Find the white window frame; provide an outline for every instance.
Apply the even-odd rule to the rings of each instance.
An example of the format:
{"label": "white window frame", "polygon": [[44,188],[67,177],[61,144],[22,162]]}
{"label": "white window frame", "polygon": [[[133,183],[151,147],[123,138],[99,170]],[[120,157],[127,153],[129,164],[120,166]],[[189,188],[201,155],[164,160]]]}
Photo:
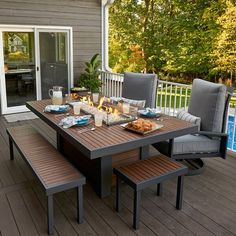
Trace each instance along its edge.
{"label": "white window frame", "polygon": [[101,5],[102,3],[102,13],[101,11],[102,19],[102,23],[101,21],[102,27],[102,36],[101,41],[102,43],[101,48],[102,66],[102,70],[112,72],[112,70],[109,66],[109,36],[108,38],[109,32],[109,23],[108,19],[109,13],[109,7],[113,4],[115,0],[102,0]]}
{"label": "white window frame", "polygon": [[38,37],[38,32],[42,31],[44,32],[48,31],[59,32],[68,32],[67,36],[68,48],[68,56],[67,54],[68,62],[68,90],[72,87],[74,83],[73,62],[73,32],[72,27],[58,26],[53,26],[31,25],[16,25],[0,24],[0,87],[1,109],[1,114],[5,114],[21,112],[29,111],[24,104],[24,106],[7,107],[6,86],[5,80],[4,63],[4,57],[3,46],[2,33],[10,31],[17,32],[33,32],[35,36],[35,54],[36,76],[36,92],[37,100],[41,100],[41,89],[40,84],[41,86],[40,69],[38,72],[37,67],[40,68],[40,63],[39,59],[40,59],[38,50],[39,46]]}

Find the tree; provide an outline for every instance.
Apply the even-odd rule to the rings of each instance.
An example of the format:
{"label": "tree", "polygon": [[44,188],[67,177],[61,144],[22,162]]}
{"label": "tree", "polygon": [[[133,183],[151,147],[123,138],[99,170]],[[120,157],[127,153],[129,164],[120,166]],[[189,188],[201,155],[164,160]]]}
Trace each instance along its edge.
{"label": "tree", "polygon": [[229,74],[230,76],[231,81],[233,81],[233,74],[235,74],[236,70],[236,59],[235,61],[236,55],[236,7],[235,5],[231,3],[224,14],[220,17],[219,16],[218,21],[217,21],[221,28],[221,33],[217,39],[216,41],[215,48],[213,55],[214,55],[216,59],[215,62],[215,66],[214,70],[221,73],[222,76],[226,76],[226,78]]}
{"label": "tree", "polygon": [[[181,75],[192,78],[198,76],[207,77],[213,67],[212,52],[215,39],[219,32],[220,28],[217,20],[224,12],[227,0],[210,1],[200,0],[193,1],[171,0],[116,0],[110,11],[110,46],[109,55],[111,60],[110,66],[118,72],[122,72],[126,70],[153,72],[165,74],[171,74],[177,76]],[[134,57],[132,47],[139,48],[142,53],[142,58],[136,57],[136,60],[129,60]]]}

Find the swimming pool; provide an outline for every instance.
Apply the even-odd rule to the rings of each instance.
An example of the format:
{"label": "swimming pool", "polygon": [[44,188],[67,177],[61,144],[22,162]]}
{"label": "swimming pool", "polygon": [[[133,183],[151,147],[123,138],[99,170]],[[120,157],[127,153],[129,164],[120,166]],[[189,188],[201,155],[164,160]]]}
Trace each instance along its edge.
{"label": "swimming pool", "polygon": [[[236,126],[234,127],[234,116],[229,116],[228,119],[227,134],[228,132],[228,142],[227,147],[231,149],[232,142],[233,142],[232,150],[235,151],[236,151]],[[233,134],[233,128],[235,131],[235,133],[234,140],[232,140],[233,136],[232,138]]]}

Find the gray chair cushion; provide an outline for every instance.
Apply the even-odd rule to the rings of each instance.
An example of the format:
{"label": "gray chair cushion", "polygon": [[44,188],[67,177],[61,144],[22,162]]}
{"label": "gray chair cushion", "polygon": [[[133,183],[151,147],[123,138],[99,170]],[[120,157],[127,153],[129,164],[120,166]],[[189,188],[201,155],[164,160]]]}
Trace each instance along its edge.
{"label": "gray chair cushion", "polygon": [[[208,136],[200,135],[185,135],[174,139],[174,143],[173,154],[183,154],[204,153],[214,153],[219,151],[220,144],[220,140],[219,139],[217,140],[206,137]],[[169,145],[168,141],[158,143],[154,146],[161,152],[165,154],[168,154],[168,145]]]}
{"label": "gray chair cushion", "polygon": [[193,115],[201,118],[201,126],[200,130],[205,131],[222,132],[223,117],[225,105],[226,97],[226,86],[221,84],[217,84],[206,81],[199,79],[195,79],[193,82],[191,96],[189,105],[188,112]]}
{"label": "gray chair cushion", "polygon": [[137,73],[125,72],[124,75],[124,79],[122,93],[122,97],[135,100],[145,100],[146,102],[145,107],[149,107],[154,108],[156,104],[157,75],[153,74],[147,74]]}

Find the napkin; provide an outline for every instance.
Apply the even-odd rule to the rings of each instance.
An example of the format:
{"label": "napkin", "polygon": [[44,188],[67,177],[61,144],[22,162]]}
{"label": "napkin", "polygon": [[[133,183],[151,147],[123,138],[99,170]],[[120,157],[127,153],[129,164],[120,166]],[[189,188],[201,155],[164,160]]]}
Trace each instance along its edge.
{"label": "napkin", "polygon": [[69,108],[69,106],[67,105],[47,105],[44,109],[45,112],[66,112]]}
{"label": "napkin", "polygon": [[63,127],[64,128],[69,128],[75,125],[82,125],[87,124],[89,120],[91,117],[91,115],[87,115],[83,116],[69,116],[62,119],[59,123],[59,125]]}
{"label": "napkin", "polygon": [[139,110],[139,113],[142,115],[152,116],[157,115],[161,113],[161,110],[154,108],[150,108],[148,107],[144,110]]}

